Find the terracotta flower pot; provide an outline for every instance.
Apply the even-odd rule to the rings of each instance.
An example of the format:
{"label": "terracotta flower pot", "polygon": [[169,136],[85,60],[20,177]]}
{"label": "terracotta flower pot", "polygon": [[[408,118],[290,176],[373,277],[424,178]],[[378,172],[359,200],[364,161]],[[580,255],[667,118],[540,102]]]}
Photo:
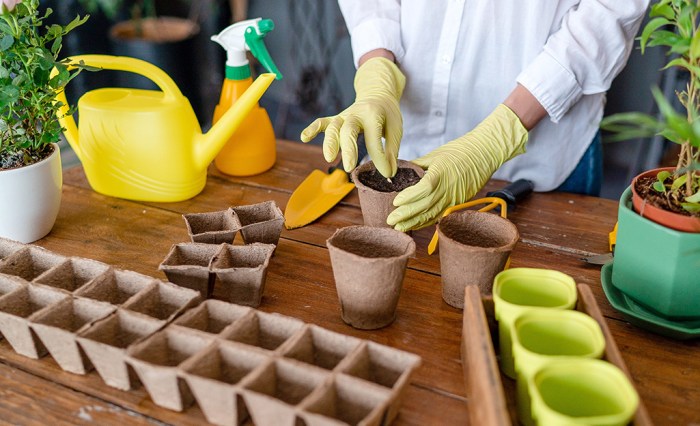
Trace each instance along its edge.
{"label": "terracotta flower pot", "polygon": [[497,273],[503,270],[508,259],[519,238],[518,230],[512,222],[492,213],[465,210],[453,213],[441,219],[437,227],[439,235],[439,246],[443,300],[450,305],[461,309],[464,305],[464,290],[467,285],[477,285],[483,294],[491,294],[493,280]]}
{"label": "terracotta flower pot", "polygon": [[0,236],[10,238],[25,243],[32,242],[44,237],[51,231],[59,212],[62,190],[62,172],[59,148],[57,144],[52,144],[54,151],[49,157],[37,163],[19,168],[0,171],[0,227]]}
{"label": "terracotta flower pot", "polygon": [[[365,172],[370,172],[376,170],[374,163],[370,161],[356,168],[352,173],[352,179],[357,188],[365,226],[391,228],[386,222],[387,217],[394,209],[393,200],[399,192],[381,192],[366,185],[361,176]],[[416,165],[408,161],[398,160],[398,165],[399,169],[406,168],[414,170],[420,178],[424,175],[423,169]]]}
{"label": "terracotta flower pot", "polygon": [[256,243],[237,247],[229,244],[222,245],[216,257],[211,264],[211,271],[215,278],[214,291],[218,298],[222,298],[232,303],[254,307],[259,307],[263,295],[268,265],[275,249],[275,245]]}
{"label": "terracotta flower pot", "polygon": [[327,241],[336,287],[340,301],[342,319],[351,326],[361,329],[377,329],[388,325],[394,321],[408,258],[415,253],[415,243],[410,236],[389,228],[379,228],[367,226],[350,226],[336,231]]}
{"label": "terracotta flower pot", "polygon": [[649,315],[680,321],[700,318],[700,288],[698,275],[700,254],[700,233],[693,233],[678,231],[659,224],[641,216],[633,211],[631,190],[629,187],[621,196],[618,212],[618,227],[612,276],[612,284],[627,296],[631,298],[649,312]]}
{"label": "terracotta flower pot", "polygon": [[634,178],[631,186],[632,190],[632,200],[635,211],[643,217],[667,227],[678,231],[696,233],[700,233],[700,218],[676,213],[663,209],[647,203],[636,191],[636,183],[640,178],[649,177],[655,178],[658,173],[662,171],[674,172],[675,168],[670,167],[666,168],[661,168],[645,171]]}

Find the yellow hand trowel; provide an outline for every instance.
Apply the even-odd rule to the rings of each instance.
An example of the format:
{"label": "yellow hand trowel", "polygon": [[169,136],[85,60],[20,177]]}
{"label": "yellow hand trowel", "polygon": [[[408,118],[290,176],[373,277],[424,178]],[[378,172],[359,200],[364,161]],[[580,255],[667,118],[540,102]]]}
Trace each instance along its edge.
{"label": "yellow hand trowel", "polygon": [[[286,206],[284,214],[285,218],[285,227],[290,230],[307,225],[323,215],[339,202],[356,187],[354,183],[350,182],[349,174],[343,170],[342,162],[329,168],[328,173],[315,169],[293,192]],[[366,155],[366,148],[361,134],[358,140],[358,162]]]}

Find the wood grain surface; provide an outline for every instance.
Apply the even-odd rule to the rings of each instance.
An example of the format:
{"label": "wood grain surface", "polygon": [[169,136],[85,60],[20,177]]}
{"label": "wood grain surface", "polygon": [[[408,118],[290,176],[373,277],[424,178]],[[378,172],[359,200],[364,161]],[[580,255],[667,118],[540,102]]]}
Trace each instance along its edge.
{"label": "wood grain surface", "polygon": [[[412,232],[417,244],[416,258],[410,260],[395,322],[382,330],[357,331],[342,322],[325,240],[338,228],[363,222],[355,190],[345,200],[310,226],[284,232],[270,265],[261,310],[284,314],[336,331],[416,353],[424,359],[414,378],[395,424],[468,424],[470,404],[466,397],[460,354],[462,312],[445,304],[441,299],[439,255],[428,256],[426,249],[435,227]],[[513,254],[511,266],[554,268],[570,275],[579,283],[588,284],[653,421],[658,425],[700,424],[700,342],[694,341],[680,342],[649,333],[626,323],[607,301],[600,284],[600,268],[585,264],[580,257],[607,251],[607,235],[616,221],[617,203],[609,200],[562,193],[536,193],[520,204],[510,216],[522,236]],[[52,232],[36,244],[63,255],[86,257],[162,279],[166,278],[157,268],[172,245],[189,239],[182,214],[211,211],[273,199],[283,210],[292,191],[313,169],[327,170],[319,148],[280,140],[276,166],[265,174],[249,177],[227,177],[211,167],[205,190],[195,198],[177,203],[146,203],[107,197],[93,191],[80,167],[65,171],[61,210]],[[94,371],[83,377],[63,372],[49,356],[35,361],[16,355],[3,340],[0,344],[0,420],[18,424],[84,424],[148,423],[201,424],[205,420],[196,405],[181,414],[155,406],[142,388],[127,393],[105,386]],[[506,185],[492,180],[483,192]]]}

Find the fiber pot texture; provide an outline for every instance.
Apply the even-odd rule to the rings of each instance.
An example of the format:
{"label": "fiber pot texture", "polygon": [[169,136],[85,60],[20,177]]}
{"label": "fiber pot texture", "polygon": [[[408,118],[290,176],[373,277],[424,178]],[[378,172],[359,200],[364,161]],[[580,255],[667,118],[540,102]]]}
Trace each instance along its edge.
{"label": "fiber pot texture", "polygon": [[25,243],[29,243],[41,239],[51,231],[59,211],[61,198],[62,180],[61,162],[58,144],[52,144],[54,151],[49,157],[37,163],[21,168],[0,171],[0,227],[0,237],[5,237]]}
{"label": "fiber pot texture", "polygon": [[503,270],[508,259],[519,238],[518,230],[512,222],[492,213],[465,210],[451,214],[441,219],[438,225],[440,262],[441,268],[443,300],[450,305],[462,309],[464,305],[464,293],[466,285],[478,285],[482,294],[491,294],[493,280],[497,273]]}
{"label": "fiber pot texture", "polygon": [[[363,217],[365,226],[391,228],[386,222],[387,217],[395,208],[392,202],[399,192],[380,192],[364,184],[358,176],[362,173],[368,171],[377,170],[373,162],[368,162],[356,168],[352,173],[352,179],[357,188]],[[408,161],[398,160],[398,168],[408,168],[414,170],[421,178],[424,174],[423,169],[416,165]]]}
{"label": "fiber pot texture", "polygon": [[327,241],[336,287],[340,301],[342,319],[353,327],[361,329],[377,329],[390,324],[394,320],[408,258],[415,253],[415,244],[410,236],[389,228],[378,228],[367,226],[350,226],[336,231]]}

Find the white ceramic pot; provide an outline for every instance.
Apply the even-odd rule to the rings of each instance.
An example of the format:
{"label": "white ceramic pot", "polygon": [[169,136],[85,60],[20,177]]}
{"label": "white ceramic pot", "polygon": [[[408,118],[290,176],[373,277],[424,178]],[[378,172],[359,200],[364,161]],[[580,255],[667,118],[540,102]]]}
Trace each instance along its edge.
{"label": "white ceramic pot", "polygon": [[0,171],[0,237],[5,237],[25,243],[33,242],[47,235],[51,230],[57,217],[60,206],[62,187],[62,174],[60,152],[57,144],[53,144],[54,152],[47,158],[32,165],[15,169]]}

